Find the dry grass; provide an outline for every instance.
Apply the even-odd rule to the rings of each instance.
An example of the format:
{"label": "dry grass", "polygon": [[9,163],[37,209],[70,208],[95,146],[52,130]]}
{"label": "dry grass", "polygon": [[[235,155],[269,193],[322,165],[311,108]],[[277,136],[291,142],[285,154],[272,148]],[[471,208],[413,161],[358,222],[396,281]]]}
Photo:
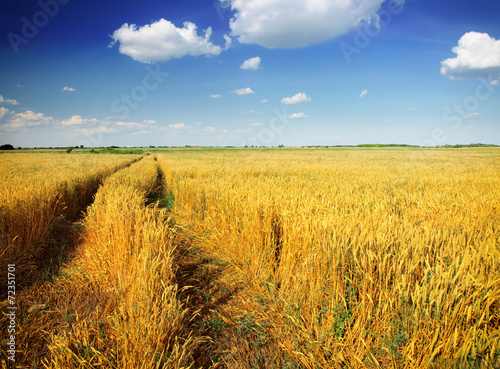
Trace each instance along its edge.
{"label": "dry grass", "polygon": [[[287,151],[194,152],[190,154],[165,154],[161,159],[167,185],[175,197],[174,214],[195,245],[238,268],[260,305],[246,324],[266,337],[263,347],[246,352],[246,362],[237,365],[250,368],[256,362],[261,367],[281,366],[306,368],[347,366],[354,367],[420,367],[433,366],[459,367],[481,363],[486,366],[500,365],[500,268],[499,236],[500,232],[500,163],[498,150],[385,150]],[[274,350],[275,344],[279,346],[279,355]],[[241,322],[241,315],[232,320]]]}
{"label": "dry grass", "polygon": [[[2,183],[0,194],[2,201],[0,208],[0,269],[6,270],[7,263],[16,265],[18,288],[39,276],[33,274],[40,265],[44,251],[49,241],[50,235],[54,228],[54,221],[58,218],[73,219],[79,215],[87,204],[90,203],[102,180],[111,173],[135,160],[139,156],[95,155],[86,154],[78,155],[50,154],[3,154],[0,164],[0,176]],[[1,296],[5,296],[5,287],[2,283]]]}
{"label": "dry grass", "polygon": [[[174,234],[165,211],[146,204],[146,195],[157,189],[158,166],[153,157],[149,156],[128,168],[119,171],[105,180],[83,222],[84,234],[74,259],[63,267],[60,275],[54,282],[35,286],[19,295],[19,314],[18,319],[20,330],[17,335],[19,351],[15,365],[52,368],[184,368],[190,359],[191,347],[197,340],[188,336],[182,338],[186,318],[184,309],[176,298],[177,293],[172,266],[174,248],[172,241]],[[41,310],[29,308],[43,306]]]}
{"label": "dry grass", "polygon": [[[155,158],[151,155],[105,179],[82,223],[82,239],[73,258],[52,282],[35,285],[19,295],[18,366],[23,367],[68,368],[400,368],[492,368],[500,366],[500,155],[499,149],[339,149],[331,150],[274,150],[168,151]],[[158,198],[163,180],[165,193]]]}

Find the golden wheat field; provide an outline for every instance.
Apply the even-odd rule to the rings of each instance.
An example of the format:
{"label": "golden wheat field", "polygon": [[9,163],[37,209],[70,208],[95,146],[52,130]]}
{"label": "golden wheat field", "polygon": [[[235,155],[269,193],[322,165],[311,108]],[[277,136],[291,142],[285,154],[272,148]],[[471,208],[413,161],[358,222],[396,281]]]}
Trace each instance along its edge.
{"label": "golden wheat field", "polygon": [[[11,301],[15,307],[14,356],[9,350],[10,334],[2,337],[2,366],[25,368],[472,368],[500,368],[500,150],[495,148],[434,149],[412,148],[369,148],[295,149],[172,149],[152,151],[142,156],[71,154],[1,154],[2,191],[1,247],[3,274],[15,264],[15,299],[3,288],[1,326],[12,324]],[[40,270],[37,258],[42,258],[53,267]],[[37,280],[24,281],[26,274]],[[37,253],[28,252],[36,244]]]}

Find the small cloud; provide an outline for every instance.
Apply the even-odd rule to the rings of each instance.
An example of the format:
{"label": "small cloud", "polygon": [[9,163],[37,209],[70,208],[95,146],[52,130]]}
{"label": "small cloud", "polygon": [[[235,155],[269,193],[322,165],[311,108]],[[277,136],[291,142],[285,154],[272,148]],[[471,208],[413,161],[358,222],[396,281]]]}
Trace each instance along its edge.
{"label": "small cloud", "polygon": [[55,120],[51,117],[46,116],[42,113],[36,113],[32,111],[27,111],[15,114],[10,120],[8,124],[4,124],[1,128],[15,129],[54,124]]}
{"label": "small cloud", "polygon": [[496,79],[497,80],[493,80],[490,84],[494,86],[496,86],[500,85],[500,80]]}
{"label": "small cloud", "polygon": [[19,84],[17,84],[17,87],[21,88],[26,86]]}
{"label": "small cloud", "polygon": [[212,133],[216,132],[217,129],[214,127],[207,127],[203,129],[203,131],[208,133]]}
{"label": "small cloud", "polygon": [[208,96],[213,99],[217,99],[223,97],[219,94],[213,94]]}
{"label": "small cloud", "polygon": [[308,115],[305,114],[301,112],[297,113],[294,113],[289,116],[290,119],[295,119],[308,118]]}
{"label": "small cloud", "polygon": [[305,93],[299,93],[291,97],[286,97],[281,100],[281,103],[284,104],[291,105],[289,104],[294,104],[311,101],[311,97],[310,99]]}
{"label": "small cloud", "polygon": [[240,96],[243,95],[254,94],[254,92],[251,88],[247,87],[247,88],[238,89],[234,91],[231,92],[234,93]]}
{"label": "small cloud", "polygon": [[8,112],[9,114],[9,109],[2,107],[0,107],[0,121]]}
{"label": "small cloud", "polygon": [[180,129],[184,129],[189,127],[187,126],[183,123],[178,123],[176,124],[169,124],[169,126],[168,127],[176,130]]}
{"label": "small cloud", "polygon": [[470,114],[465,118],[468,119],[476,119],[480,117],[481,115],[480,113],[476,112]]}
{"label": "small cloud", "polygon": [[465,128],[464,131],[468,131],[474,129],[474,126],[469,126]]}
{"label": "small cloud", "polygon": [[233,131],[236,133],[249,133],[253,130],[251,129],[239,129],[237,130]]}
{"label": "small cloud", "polygon": [[364,89],[366,90],[363,90],[359,96],[361,98],[365,97],[368,93],[368,90]]}
{"label": "small cloud", "polygon": [[398,108],[395,108],[392,112],[392,113],[396,113],[399,112]]}
{"label": "small cloud", "polygon": [[269,101],[267,99],[263,99],[262,102],[262,103],[266,103]]}
{"label": "small cloud", "polygon": [[261,61],[261,58],[259,57],[255,57],[247,60],[240,66],[240,68],[246,70],[250,70],[254,71],[259,69]]}
{"label": "small cloud", "polygon": [[121,127],[131,128],[135,128],[139,129],[144,128],[144,125],[139,123],[129,122],[115,122],[114,124]]}
{"label": "small cloud", "polygon": [[158,123],[154,120],[144,120],[143,123],[148,124],[155,124]]}
{"label": "small cloud", "polygon": [[85,123],[85,121],[81,116],[77,115],[76,115],[66,120],[61,121],[61,125],[66,126],[80,125]]}
{"label": "small cloud", "polygon": [[255,126],[263,126],[263,124],[259,122],[255,122],[257,123],[253,123],[250,125]]}
{"label": "small cloud", "polygon": [[15,99],[4,99],[4,98],[1,94],[0,97],[0,103],[2,103],[14,105],[19,105],[19,101],[18,103]]}
{"label": "small cloud", "polygon": [[415,111],[416,109],[412,107],[408,108],[409,111]]}
{"label": "small cloud", "polygon": [[229,131],[227,129],[223,129],[222,132],[222,133],[226,133]]}
{"label": "small cloud", "polygon": [[140,131],[138,131],[130,133],[133,135],[144,135],[153,133],[152,131],[144,130]]}
{"label": "small cloud", "polygon": [[61,91],[66,92],[73,92],[77,90],[75,89],[74,88],[65,86]]}
{"label": "small cloud", "polygon": [[202,122],[200,121],[194,124],[197,126],[203,125],[202,124]]}

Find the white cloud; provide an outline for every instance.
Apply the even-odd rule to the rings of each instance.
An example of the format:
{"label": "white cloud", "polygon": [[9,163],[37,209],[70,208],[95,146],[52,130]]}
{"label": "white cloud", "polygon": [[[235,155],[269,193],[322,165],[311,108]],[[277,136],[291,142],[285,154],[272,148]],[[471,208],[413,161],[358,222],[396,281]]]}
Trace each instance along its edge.
{"label": "white cloud", "polygon": [[[306,1],[302,0],[229,0],[234,11],[236,12],[230,22],[231,35],[237,37],[241,43],[255,43],[268,48],[290,48],[301,47],[327,40],[345,33],[364,21],[369,22],[378,20],[377,13],[385,0],[345,0],[341,1],[323,0]],[[400,0],[399,4],[405,1]]]}
{"label": "white cloud", "polygon": [[308,115],[307,115],[302,112],[298,113],[294,113],[289,116],[289,119],[293,119],[308,118]]}
{"label": "white cloud", "polygon": [[248,70],[252,70],[254,71],[259,69],[261,61],[261,58],[257,56],[258,57],[251,58],[245,61],[240,67],[241,69]]}
{"label": "white cloud", "polygon": [[409,111],[415,111],[416,109],[412,107],[408,108]]}
{"label": "white cloud", "polygon": [[0,120],[4,118],[3,117],[7,115],[8,112],[9,114],[9,109],[2,107],[0,107]]}
{"label": "white cloud", "polygon": [[238,129],[233,132],[237,133],[249,133],[253,130],[251,129]]}
{"label": "white cloud", "polygon": [[144,120],[143,123],[148,124],[155,124],[158,123],[154,120]]}
{"label": "white cloud", "polygon": [[368,93],[368,90],[364,89],[366,90],[363,90],[359,96],[361,98],[365,97]]}
{"label": "white cloud", "polygon": [[12,118],[8,123],[3,125],[3,127],[13,129],[32,127],[36,126],[53,124],[55,120],[51,117],[47,117],[42,113],[36,113],[32,111],[27,111],[15,114]]}
{"label": "white cloud", "polygon": [[203,132],[211,133],[216,132],[217,129],[214,127],[210,127],[212,126],[208,127],[207,127],[203,129]]}
{"label": "white cloud", "polygon": [[177,130],[178,129],[184,129],[189,127],[187,126],[183,123],[178,123],[176,124],[169,124],[168,128],[172,128]]}
{"label": "white cloud", "polygon": [[13,105],[19,105],[19,101],[18,103],[15,99],[4,99],[4,98],[1,94],[0,97],[0,103],[3,103]]}
{"label": "white cloud", "polygon": [[481,114],[477,112],[474,112],[470,114],[465,118],[470,119],[476,119],[480,117],[481,115]]}
{"label": "white cloud", "polygon": [[77,90],[74,88],[65,86],[61,91],[66,92],[73,92]]}
{"label": "white cloud", "polygon": [[247,87],[247,88],[238,89],[234,91],[231,92],[241,96],[242,95],[254,94],[254,92],[251,88]]}
{"label": "white cloud", "polygon": [[496,79],[498,80],[493,80],[490,84],[494,86],[496,86],[500,85],[500,80]]}
{"label": "white cloud", "polygon": [[119,52],[129,56],[133,59],[145,63],[149,63],[161,61],[166,61],[172,58],[180,58],[187,55],[196,56],[203,55],[207,56],[218,55],[231,45],[231,40],[228,36],[224,35],[226,42],[225,48],[213,44],[210,40],[212,30],[209,26],[204,32],[204,36],[198,36],[197,28],[196,24],[189,22],[183,22],[183,28],[178,28],[171,22],[162,18],[158,21],[152,23],[138,28],[133,24],[124,24],[111,35],[113,41],[110,46],[119,41]]}
{"label": "white cloud", "polygon": [[215,99],[223,97],[219,94],[211,94],[213,95],[209,95],[209,97]]}
{"label": "white cloud", "polygon": [[114,122],[115,125],[120,127],[131,128],[141,129],[144,128],[144,124],[131,122]]}
{"label": "white cloud", "polygon": [[263,99],[262,102],[262,103],[266,103],[269,101],[267,99]]}
{"label": "white cloud", "polygon": [[283,104],[294,104],[311,101],[311,99],[304,93],[299,93],[291,97],[287,97],[282,99],[281,102]]}
{"label": "white cloud", "polygon": [[257,123],[253,123],[250,125],[255,126],[263,126],[263,124],[259,122],[255,122]]}
{"label": "white cloud", "polygon": [[79,125],[83,124],[86,122],[81,116],[77,115],[76,115],[66,120],[61,121],[62,126]]}
{"label": "white cloud", "polygon": [[17,87],[21,88],[26,86],[19,84],[17,84]]}
{"label": "white cloud", "polygon": [[486,33],[468,32],[462,36],[458,42],[458,46],[452,48],[452,51],[458,55],[454,58],[449,58],[441,62],[441,73],[453,80],[486,76],[490,74],[500,74],[500,40],[495,40]]}

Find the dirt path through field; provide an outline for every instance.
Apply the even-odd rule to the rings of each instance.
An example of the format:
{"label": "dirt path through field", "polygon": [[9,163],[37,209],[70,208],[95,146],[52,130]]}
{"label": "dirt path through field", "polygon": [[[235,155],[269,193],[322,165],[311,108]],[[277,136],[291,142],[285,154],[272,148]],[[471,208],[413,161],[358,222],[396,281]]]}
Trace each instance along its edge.
{"label": "dirt path through field", "polygon": [[266,324],[264,311],[266,307],[258,302],[258,297],[245,282],[240,272],[235,266],[225,262],[215,255],[211,255],[199,247],[194,246],[185,240],[179,239],[177,243],[176,278],[179,288],[179,299],[188,307],[191,318],[188,329],[191,334],[204,338],[203,343],[198,346],[193,354],[195,361],[194,368],[268,368],[276,361],[273,352],[277,347],[277,343],[272,340],[266,332]]}

